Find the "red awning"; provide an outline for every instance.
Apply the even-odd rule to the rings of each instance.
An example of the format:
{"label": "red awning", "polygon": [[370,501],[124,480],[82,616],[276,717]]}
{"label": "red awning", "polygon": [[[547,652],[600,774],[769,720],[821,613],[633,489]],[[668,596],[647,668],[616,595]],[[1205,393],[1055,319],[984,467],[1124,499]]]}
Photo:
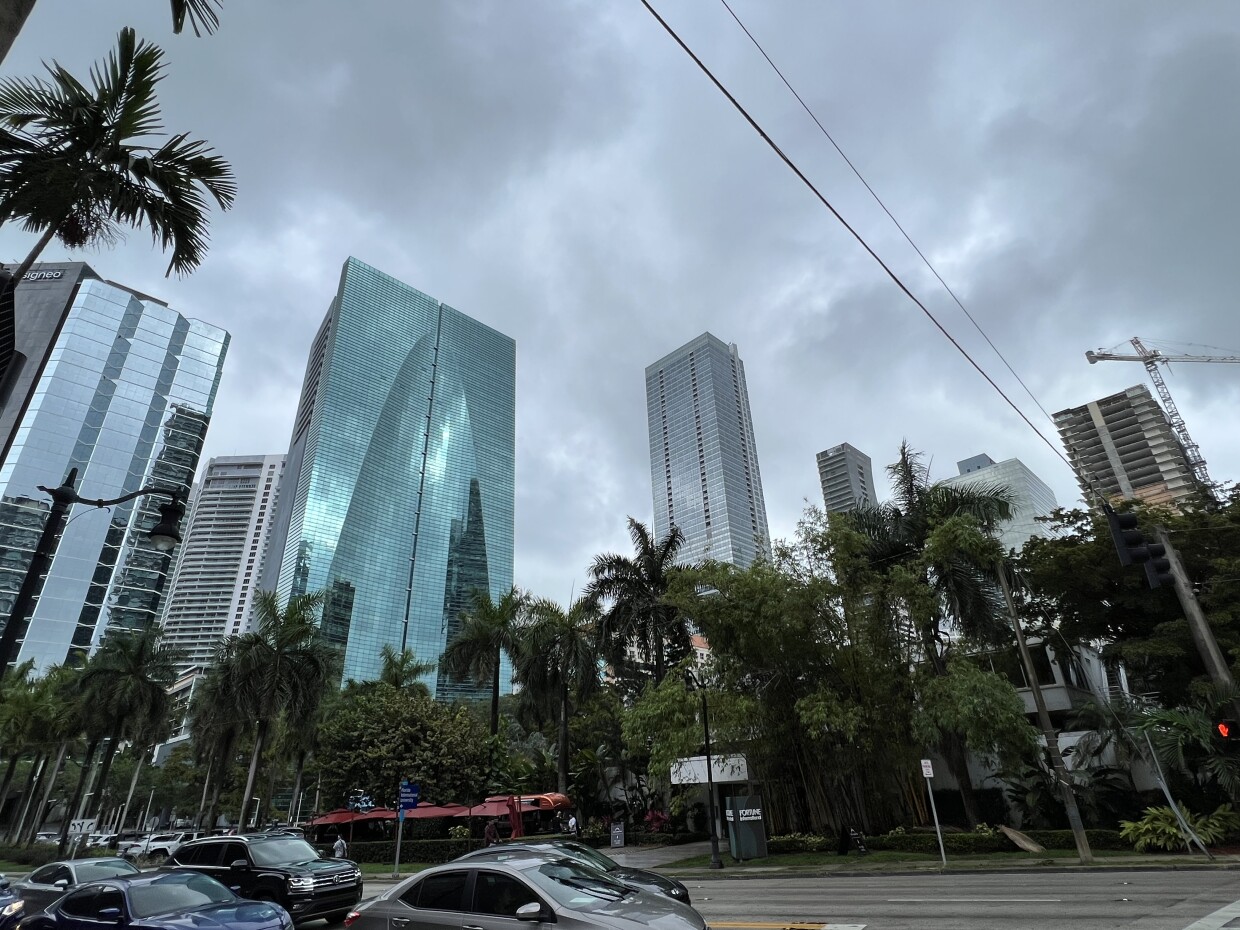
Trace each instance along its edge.
{"label": "red awning", "polygon": [[341,809],[324,814],[309,821],[310,826],[326,825],[348,823],[353,821],[357,818],[355,812],[347,809]]}
{"label": "red awning", "polygon": [[510,813],[506,801],[486,801],[471,807],[462,809],[452,816],[459,817],[505,817]]}
{"label": "red awning", "polygon": [[376,820],[393,820],[397,819],[398,815],[397,811],[385,808],[374,808],[369,811],[364,813],[359,813],[356,818],[357,822]]}
{"label": "red awning", "polygon": [[418,807],[405,813],[406,819],[432,818],[453,816],[464,810],[463,806],[455,804],[441,805],[420,804]]}

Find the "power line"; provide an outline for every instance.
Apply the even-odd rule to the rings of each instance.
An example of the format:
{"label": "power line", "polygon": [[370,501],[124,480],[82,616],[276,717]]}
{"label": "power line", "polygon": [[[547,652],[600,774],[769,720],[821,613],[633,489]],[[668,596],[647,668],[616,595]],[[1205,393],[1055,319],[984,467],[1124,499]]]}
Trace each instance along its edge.
{"label": "power line", "polygon": [[724,7],[803,108],[854,174],[949,295],[1046,418],[1054,422],[1052,417],[970,312],[884,202],[776,64],[726,0],[720,0]]}
{"label": "power line", "polygon": [[860,234],[848,222],[787,154],[774,141],[754,118],[651,5],[650,0],[639,0],[647,10],[775,153],[878,264],[891,280],[921,311],[951,344],[988,383],[1020,418],[1057,457],[1076,475],[1076,470],[1058,448],[1050,442],[1003,390],[885,262]]}

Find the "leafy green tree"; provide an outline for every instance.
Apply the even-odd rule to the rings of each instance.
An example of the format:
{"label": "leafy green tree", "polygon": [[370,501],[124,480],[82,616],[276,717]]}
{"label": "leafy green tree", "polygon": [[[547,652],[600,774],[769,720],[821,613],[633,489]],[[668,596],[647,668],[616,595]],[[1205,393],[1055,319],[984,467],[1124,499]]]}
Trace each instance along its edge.
{"label": "leafy green tree", "polygon": [[[222,6],[222,0],[170,0],[174,34],[181,34],[187,19],[196,35],[213,33],[220,24],[216,10]],[[5,4],[0,4],[0,63],[2,63],[18,34],[35,5],[36,0],[6,0]]]}
{"label": "leafy green tree", "polygon": [[0,780],[0,810],[7,799],[19,761],[28,748],[34,720],[33,709],[36,699],[35,691],[31,676],[34,664],[31,660],[16,667],[10,675],[0,681],[0,744],[7,756],[7,764]]}
{"label": "leafy green tree", "polygon": [[[399,651],[389,644],[385,644],[380,650],[381,666],[379,681],[400,690],[418,685],[421,678],[435,669],[437,663],[419,661],[413,649],[404,648]],[[429,695],[429,690],[422,686]]]}
{"label": "leafy green tree", "polygon": [[400,782],[409,777],[420,784],[423,799],[433,803],[458,802],[481,797],[487,785],[488,745],[485,728],[466,708],[445,706],[412,691],[401,691],[381,683],[372,690],[343,693],[334,713],[322,723],[317,761],[326,798],[343,801],[354,788],[363,790],[379,803],[394,803]]}
{"label": "leafy green tree", "polygon": [[441,660],[443,671],[459,679],[471,678],[480,685],[490,683],[492,689],[490,723],[490,735],[495,738],[499,731],[500,677],[502,656],[506,654],[512,660],[519,643],[530,600],[527,594],[514,586],[495,603],[488,591],[476,590],[472,593],[472,609],[462,616],[463,623],[457,636],[447,645]]}
{"label": "leafy green tree", "polygon": [[663,681],[668,663],[676,664],[690,653],[689,627],[679,609],[667,600],[669,586],[677,569],[676,560],[684,541],[682,532],[674,526],[663,539],[655,539],[646,526],[630,517],[627,524],[634,547],[634,555],[604,554],[596,557],[591,567],[586,595],[604,607],[601,638],[614,672],[621,676],[632,675],[630,654],[635,651],[648,666],[652,666],[655,684]]}
{"label": "leafy green tree", "polygon": [[[1017,564],[1025,604],[1022,608],[1031,627],[1053,625],[1055,633],[1070,642],[1101,642],[1106,660],[1123,662],[1132,690],[1155,696],[1165,707],[1176,707],[1208,695],[1209,679],[1171,585],[1150,591],[1140,568],[1121,567],[1104,515],[1078,510],[1056,510],[1047,521],[1051,534],[1032,538],[1022,549]],[[1219,504],[1173,514],[1136,505],[1142,525],[1165,524],[1194,585],[1215,637],[1234,674],[1240,669],[1240,492],[1234,486],[1226,490]]]}
{"label": "leafy green tree", "polygon": [[[337,652],[322,639],[317,622],[318,611],[323,601],[322,594],[295,595],[282,609],[275,592],[262,592],[254,600],[254,613],[257,623],[253,631],[227,639],[219,657],[227,669],[224,675],[234,697],[231,706],[254,723],[254,742],[243,800],[250,798],[255,787],[259,763],[273,727],[281,716],[295,720],[313,715],[327,689],[339,680]],[[241,828],[245,829],[244,809]]]}
{"label": "leafy green tree", "polygon": [[570,752],[569,725],[572,706],[585,701],[600,688],[600,617],[595,601],[587,596],[578,598],[567,610],[549,599],[537,599],[529,607],[531,622],[522,629],[520,644],[516,654],[515,677],[522,687],[521,698],[545,711],[555,708],[554,715],[558,722],[558,790],[568,794]]}
{"label": "leafy green tree", "polygon": [[[26,231],[41,234],[30,252],[13,273],[0,273],[0,380],[13,359],[15,331],[15,293],[17,284],[54,237],[71,249],[114,240],[122,227],[148,228],[155,242],[172,252],[168,273],[188,274],[204,260],[208,241],[208,197],[227,210],[237,195],[232,168],[206,144],[181,133],[154,144],[164,133],[155,88],[164,75],[163,52],[158,46],[137,39],[132,28],[121,31],[115,52],[92,70],[89,88],[59,65],[46,66],[50,78],[0,79],[0,223],[19,221]],[[200,0],[180,5],[209,10],[209,5]]]}
{"label": "leafy green tree", "polygon": [[[1003,487],[975,484],[959,487],[933,483],[920,454],[903,443],[898,460],[888,468],[894,491],[893,501],[878,505],[863,505],[844,517],[865,542],[861,558],[841,564],[843,582],[859,594],[878,580],[879,598],[891,605],[894,621],[907,624],[930,669],[938,676],[948,676],[948,656],[954,640],[966,643],[992,643],[1005,641],[1010,633],[997,586],[996,569],[1003,554],[992,536],[997,524],[1010,516],[1009,494]],[[940,747],[961,792],[966,818],[975,825],[981,818],[967,763],[967,744],[961,731],[944,732]]]}

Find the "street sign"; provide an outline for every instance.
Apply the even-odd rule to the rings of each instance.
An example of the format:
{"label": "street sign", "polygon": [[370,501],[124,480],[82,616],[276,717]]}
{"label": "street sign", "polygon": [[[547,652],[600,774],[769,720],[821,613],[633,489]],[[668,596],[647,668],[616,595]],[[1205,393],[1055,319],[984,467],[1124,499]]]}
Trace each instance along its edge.
{"label": "street sign", "polygon": [[402,812],[415,809],[418,805],[420,797],[420,784],[407,782],[401,782],[399,790],[399,807]]}
{"label": "street sign", "polygon": [[75,835],[88,834],[95,831],[96,821],[92,819],[83,819],[81,820],[72,820],[68,831],[70,835]]}
{"label": "street sign", "polygon": [[921,759],[921,767],[923,776],[928,779],[933,777],[933,771],[932,760],[926,759]]}

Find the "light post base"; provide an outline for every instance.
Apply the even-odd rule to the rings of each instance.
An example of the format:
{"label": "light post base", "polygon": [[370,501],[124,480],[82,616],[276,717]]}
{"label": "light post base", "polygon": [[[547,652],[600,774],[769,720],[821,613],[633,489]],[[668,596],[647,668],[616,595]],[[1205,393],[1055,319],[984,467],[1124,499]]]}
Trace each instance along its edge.
{"label": "light post base", "polygon": [[710,839],[711,847],[711,856],[709,868],[713,870],[719,870],[725,868],[721,858],[719,850],[719,842],[717,836],[712,834]]}

